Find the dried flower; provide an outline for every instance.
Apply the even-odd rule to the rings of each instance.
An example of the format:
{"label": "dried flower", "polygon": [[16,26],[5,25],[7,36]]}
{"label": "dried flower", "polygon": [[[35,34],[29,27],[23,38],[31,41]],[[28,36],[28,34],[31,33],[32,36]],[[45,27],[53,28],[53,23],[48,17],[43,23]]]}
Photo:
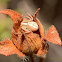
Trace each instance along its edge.
{"label": "dried flower", "polygon": [[11,42],[8,38],[3,41],[0,42],[0,54],[6,55],[7,56],[12,54],[16,54],[20,57],[24,57],[28,54],[34,53],[38,56],[45,56],[48,51],[48,47],[49,47],[47,43],[46,44],[46,40],[55,44],[61,45],[61,41],[58,33],[55,27],[54,26],[53,24],[49,30],[46,35],[44,35],[44,31],[43,26],[40,22],[36,17],[38,13],[38,12],[40,9],[40,8],[35,12],[34,16],[33,16],[29,14],[27,15],[29,16],[25,16],[25,17],[14,11],[9,9],[1,10],[0,13],[3,13],[8,15],[12,18],[13,22],[12,36],[12,40]]}

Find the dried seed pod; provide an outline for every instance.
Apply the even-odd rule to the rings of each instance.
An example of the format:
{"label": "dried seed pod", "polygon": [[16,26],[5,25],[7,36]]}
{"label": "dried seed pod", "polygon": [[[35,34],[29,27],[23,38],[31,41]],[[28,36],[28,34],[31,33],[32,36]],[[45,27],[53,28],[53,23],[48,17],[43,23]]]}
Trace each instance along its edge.
{"label": "dried seed pod", "polygon": [[[0,13],[8,14],[13,20],[13,24],[12,37],[12,42],[9,40],[8,39],[1,42],[0,43],[0,47],[1,45],[0,50],[0,54],[3,54],[7,56],[7,55],[16,54],[17,54],[17,55],[22,57],[23,56],[27,56],[24,54],[23,53],[29,54],[36,53],[38,57],[39,56],[42,55],[40,56],[45,56],[45,55],[48,51],[48,45],[46,44],[46,40],[47,40],[55,44],[61,45],[61,40],[57,31],[54,26],[55,25],[52,26],[45,36],[44,35],[44,31],[43,26],[40,22],[36,17],[38,13],[38,12],[40,9],[41,8],[37,9],[37,10],[34,15],[35,16],[33,16],[29,14],[28,13],[28,17],[24,18],[23,17],[23,16],[16,12],[12,10],[8,10],[8,9],[0,11]],[[8,45],[9,48],[7,48]],[[41,39],[42,37],[42,41]],[[8,51],[9,49],[9,53]]]}

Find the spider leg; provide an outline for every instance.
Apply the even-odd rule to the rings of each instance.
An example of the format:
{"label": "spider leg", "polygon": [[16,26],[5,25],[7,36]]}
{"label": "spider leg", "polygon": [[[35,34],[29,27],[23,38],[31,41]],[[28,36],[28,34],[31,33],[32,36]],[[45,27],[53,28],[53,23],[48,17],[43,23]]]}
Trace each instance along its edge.
{"label": "spider leg", "polygon": [[33,18],[28,12],[27,14],[30,18],[30,20],[33,20]]}
{"label": "spider leg", "polygon": [[21,33],[14,33],[14,35],[21,35]]}
{"label": "spider leg", "polygon": [[40,9],[41,8],[38,8],[33,17],[36,18],[37,15]]}
{"label": "spider leg", "polygon": [[25,17],[28,18],[30,20],[32,19],[28,16]]}

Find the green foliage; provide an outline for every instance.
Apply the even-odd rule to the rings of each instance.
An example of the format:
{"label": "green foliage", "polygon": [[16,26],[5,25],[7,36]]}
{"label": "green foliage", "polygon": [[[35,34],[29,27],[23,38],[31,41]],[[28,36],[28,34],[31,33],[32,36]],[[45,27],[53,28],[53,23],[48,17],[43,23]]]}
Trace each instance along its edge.
{"label": "green foliage", "polygon": [[22,15],[21,11],[18,9],[16,9],[14,10]]}
{"label": "green foliage", "polygon": [[3,20],[0,21],[0,41],[3,40],[8,37],[9,38],[11,39],[11,35],[12,25],[12,21],[8,16],[7,19]]}
{"label": "green foliage", "polygon": [[0,4],[5,3],[7,3],[11,0],[0,0]]}

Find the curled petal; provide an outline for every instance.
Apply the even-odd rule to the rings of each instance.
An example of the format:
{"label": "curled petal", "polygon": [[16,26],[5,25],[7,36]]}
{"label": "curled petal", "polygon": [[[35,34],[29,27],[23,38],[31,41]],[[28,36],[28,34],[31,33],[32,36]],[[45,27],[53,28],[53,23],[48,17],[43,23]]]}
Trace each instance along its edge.
{"label": "curled petal", "polygon": [[18,13],[10,9],[4,9],[6,10],[1,10],[0,13],[6,14],[10,16],[12,18],[13,22],[13,26],[16,32],[19,27],[22,20],[22,15],[21,15]]}
{"label": "curled petal", "polygon": [[48,51],[46,49],[44,50],[40,48],[38,52],[37,51],[37,56],[39,56],[45,58]]}
{"label": "curled petal", "polygon": [[46,39],[46,40],[55,44],[61,45],[61,40],[59,36],[59,34],[54,26],[53,24],[45,36],[44,39]]}
{"label": "curled petal", "polygon": [[19,21],[22,17],[23,16],[18,13],[10,9],[4,9],[6,10],[1,10],[0,13],[6,14],[10,16],[12,19],[14,24],[15,23],[16,23],[18,19]]}
{"label": "curled petal", "polygon": [[43,26],[37,18],[34,20],[37,24],[38,24],[41,37],[44,37],[44,30]]}
{"label": "curled petal", "polygon": [[44,40],[41,44],[42,44],[40,48],[37,53],[37,56],[43,57],[47,57],[45,55],[47,54],[49,47],[48,42],[47,44]]}
{"label": "curled petal", "polygon": [[38,24],[39,28],[39,30],[41,37],[44,37],[44,30],[43,26],[40,22],[36,17],[40,9],[41,8],[38,8],[33,17],[35,22]]}
{"label": "curled petal", "polygon": [[12,42],[13,41],[10,41],[7,37],[5,40],[0,42],[0,54],[2,54],[6,56],[14,54],[16,54],[21,57],[21,56],[25,56],[23,53],[18,50]]}

